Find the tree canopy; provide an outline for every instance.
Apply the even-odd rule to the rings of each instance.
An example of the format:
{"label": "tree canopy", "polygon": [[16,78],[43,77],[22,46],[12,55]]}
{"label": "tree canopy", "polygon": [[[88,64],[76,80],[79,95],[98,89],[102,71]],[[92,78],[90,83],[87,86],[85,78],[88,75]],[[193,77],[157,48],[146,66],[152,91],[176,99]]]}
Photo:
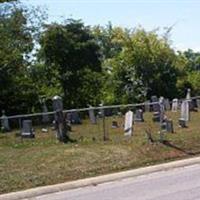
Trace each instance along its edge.
{"label": "tree canopy", "polygon": [[130,29],[113,26],[110,21],[106,27],[98,25],[93,27],[86,26],[82,20],[68,19],[59,23],[53,23],[47,24],[45,20],[45,12],[41,12],[38,8],[28,8],[18,1],[0,1],[0,10],[0,110],[5,110],[9,115],[14,114],[41,111],[41,98],[51,99],[55,95],[61,95],[64,100],[64,104],[65,108],[71,108],[88,106],[88,104],[97,105],[102,101],[107,104],[124,103],[132,103],[149,99],[151,95],[163,96],[171,99],[177,97],[184,97],[186,88],[191,87],[193,95],[200,94],[200,87],[199,83],[200,79],[200,53],[189,49],[186,51],[176,51],[172,48],[168,30],[162,35],[155,31],[147,31],[141,27],[137,27]]}

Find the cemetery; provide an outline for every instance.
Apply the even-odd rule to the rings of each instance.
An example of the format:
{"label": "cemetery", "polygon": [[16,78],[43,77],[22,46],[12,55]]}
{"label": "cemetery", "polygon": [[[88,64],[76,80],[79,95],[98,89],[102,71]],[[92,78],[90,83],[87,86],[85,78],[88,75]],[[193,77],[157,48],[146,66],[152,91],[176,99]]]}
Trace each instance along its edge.
{"label": "cemetery", "polygon": [[192,99],[188,94],[189,90],[186,98],[181,100],[176,99],[171,101],[162,97],[158,98],[154,95],[151,100],[140,104],[136,104],[113,106],[103,106],[102,104],[98,107],[90,106],[84,109],[63,110],[62,98],[58,96],[53,97],[52,102],[53,113],[48,111],[43,101],[43,112],[39,114],[25,116],[19,120],[16,116],[11,117],[6,115],[5,111],[2,112],[1,123],[2,132],[0,135],[0,176],[1,180],[0,187],[0,193],[9,192],[39,186],[58,183],[88,177],[135,168],[187,157],[198,155],[200,152],[200,132],[199,128],[200,112],[198,98]]}

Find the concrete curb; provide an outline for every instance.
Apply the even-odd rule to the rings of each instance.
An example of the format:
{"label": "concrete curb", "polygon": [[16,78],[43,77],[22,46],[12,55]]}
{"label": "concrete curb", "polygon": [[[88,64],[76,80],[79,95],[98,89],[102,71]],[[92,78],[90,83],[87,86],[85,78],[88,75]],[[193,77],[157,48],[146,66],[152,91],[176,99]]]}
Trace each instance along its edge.
{"label": "concrete curb", "polygon": [[31,198],[43,195],[72,189],[83,187],[100,184],[102,183],[109,182],[122,179],[138,176],[152,173],[167,170],[174,168],[182,167],[190,165],[199,164],[200,164],[200,157],[194,157],[196,158],[191,158],[162,164],[131,170],[105,175],[90,178],[59,184],[47,186],[44,186],[26,190],[24,191],[14,192],[6,194],[0,195],[0,200],[18,200],[22,199]]}

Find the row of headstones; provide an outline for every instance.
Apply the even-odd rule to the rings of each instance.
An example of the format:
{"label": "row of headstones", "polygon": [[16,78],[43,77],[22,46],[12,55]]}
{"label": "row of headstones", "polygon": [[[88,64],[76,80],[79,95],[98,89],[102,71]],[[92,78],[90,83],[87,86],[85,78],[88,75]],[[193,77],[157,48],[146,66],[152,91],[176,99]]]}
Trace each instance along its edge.
{"label": "row of headstones", "polygon": [[[155,98],[151,101],[155,103],[154,105],[153,103],[153,121],[156,122],[160,122],[161,130],[162,131],[170,132],[173,133],[174,131],[173,126],[173,122],[170,118],[169,120],[165,114],[165,111],[164,98],[160,98],[158,102],[158,99]],[[190,119],[190,111],[191,105],[190,107],[191,102],[189,98],[188,100],[187,97],[185,101],[184,99],[181,104],[181,115],[179,119],[179,126],[183,128],[187,127],[186,124]],[[133,135],[133,121],[134,123],[133,117],[133,113],[132,111],[128,111],[125,115],[125,125],[124,129],[125,133],[125,136],[129,136]],[[142,113],[141,111],[140,114]]]}
{"label": "row of headstones", "polygon": [[[164,110],[170,110],[170,104],[169,100],[162,97],[161,96],[159,100],[156,96],[152,96],[151,101],[153,109],[153,120],[155,121],[159,121],[164,118]],[[181,107],[181,112],[180,123],[184,128],[184,123],[189,120],[188,107],[188,102],[189,104],[189,109],[194,106],[190,106],[192,101],[190,99],[190,92],[189,89],[186,97],[187,101],[183,101]],[[23,120],[22,123],[22,133],[24,133],[24,136],[28,135],[28,132],[32,133],[29,135],[33,135],[32,126],[32,121],[30,120]],[[79,124],[81,123],[81,120],[77,112],[67,113],[67,119],[70,123]],[[137,109],[136,112],[134,121],[142,122],[144,121],[143,114],[143,110],[141,109]],[[2,127],[6,130],[10,130],[8,119],[5,115],[5,113],[3,113],[1,123],[2,121]],[[97,119],[94,113],[94,108],[93,110],[91,106],[89,110],[89,115],[91,122],[91,123],[95,124],[97,120],[95,119]],[[43,122],[48,122],[49,120],[49,116],[45,113],[48,111],[45,103],[43,103],[43,111],[45,112],[43,115]],[[179,102],[178,103],[178,99],[174,99],[172,105],[172,111],[177,111]],[[53,103],[55,104],[53,107],[57,107],[55,106],[56,104],[58,108],[59,107],[63,109],[62,103]],[[145,105],[145,107],[148,111],[150,107],[150,103],[148,101]],[[104,116],[104,111],[102,108],[100,112],[102,116],[103,114]],[[200,101],[199,99],[199,104],[196,105],[200,105]],[[61,100],[60,99],[58,98],[60,102]]]}

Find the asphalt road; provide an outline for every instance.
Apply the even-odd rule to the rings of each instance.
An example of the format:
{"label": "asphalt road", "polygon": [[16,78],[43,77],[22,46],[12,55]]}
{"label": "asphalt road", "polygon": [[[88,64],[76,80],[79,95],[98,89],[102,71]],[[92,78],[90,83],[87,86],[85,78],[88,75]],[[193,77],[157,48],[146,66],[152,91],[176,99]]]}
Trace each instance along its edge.
{"label": "asphalt road", "polygon": [[65,191],[60,192],[52,194],[41,196],[31,199],[34,200],[200,200],[200,165],[194,165],[185,167],[173,169],[171,170],[154,173],[147,175],[131,178],[126,179],[118,181],[106,183],[94,186]]}

